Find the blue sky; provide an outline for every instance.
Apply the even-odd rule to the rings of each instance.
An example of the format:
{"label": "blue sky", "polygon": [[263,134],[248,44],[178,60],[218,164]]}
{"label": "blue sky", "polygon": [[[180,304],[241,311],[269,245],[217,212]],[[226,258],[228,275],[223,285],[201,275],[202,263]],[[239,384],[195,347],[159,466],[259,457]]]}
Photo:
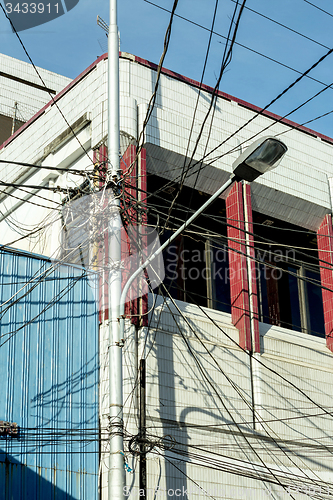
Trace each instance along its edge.
{"label": "blue sky", "polygon": [[[325,47],[332,47],[333,15],[333,0],[308,0],[328,13],[324,13],[305,0],[247,0],[245,10],[241,19],[237,40],[240,45],[235,45],[232,60],[223,77],[220,87],[223,91],[256,105],[264,107],[300,75],[294,71],[304,72],[329,50]],[[109,0],[81,0],[72,11],[44,25],[21,32],[20,36],[35,64],[64,75],[74,78],[106,50],[106,37],[102,29],[97,26],[96,19],[98,14],[108,23]],[[169,14],[142,0],[119,0],[118,21],[121,39],[121,49],[157,63],[162,53],[164,35],[169,19]],[[169,49],[164,65],[168,68],[196,80],[200,81],[208,42],[209,32],[175,16]],[[231,0],[219,0],[214,30],[218,35],[213,35],[204,82],[214,87],[219,72],[225,41],[235,3]],[[322,84],[309,78],[305,78],[270,108],[272,112],[281,115],[286,114],[324,88]],[[179,0],[177,14],[210,29],[216,0]],[[333,109],[333,89],[329,88],[318,97],[288,118],[302,124]],[[0,52],[24,60],[26,56],[2,13],[0,11]],[[327,85],[333,83],[333,55],[329,55],[316,69],[309,73],[311,77]],[[333,113],[306,126],[333,138]],[[157,4],[168,10],[172,8],[173,0],[152,0]],[[249,10],[256,11],[304,35],[297,34]]]}

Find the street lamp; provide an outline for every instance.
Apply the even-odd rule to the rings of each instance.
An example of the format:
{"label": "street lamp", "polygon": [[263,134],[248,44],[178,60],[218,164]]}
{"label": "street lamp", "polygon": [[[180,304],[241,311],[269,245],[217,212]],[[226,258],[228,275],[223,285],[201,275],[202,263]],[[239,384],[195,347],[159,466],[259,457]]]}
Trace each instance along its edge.
{"label": "street lamp", "polygon": [[[279,140],[273,137],[265,137],[256,141],[244,151],[233,164],[233,173],[228,181],[213,194],[184,224],[140,266],[131,276],[126,283],[120,296],[119,313],[118,321],[114,331],[113,344],[120,346],[124,344],[125,302],[128,291],[132,283],[154,259],[196,219],[217,198],[229,187],[236,181],[245,180],[250,182],[266,172],[276,167],[287,150],[286,145]],[[118,482],[113,495],[112,500],[116,500],[123,498],[123,489],[121,485],[123,466],[121,471],[112,458],[109,466],[114,468],[113,472],[118,472]],[[114,403],[118,409],[118,421],[122,422],[122,387],[118,386],[115,392],[121,400],[118,402]],[[117,370],[121,371],[113,380],[113,384],[120,384],[122,368],[119,356]],[[110,378],[110,385],[113,385]],[[111,474],[109,480],[112,481]]]}
{"label": "street lamp", "polygon": [[251,182],[264,173],[277,167],[287,150],[287,146],[281,141],[274,137],[268,136],[269,137],[264,137],[257,140],[248,147],[237,159],[232,166],[234,175],[239,179]]}

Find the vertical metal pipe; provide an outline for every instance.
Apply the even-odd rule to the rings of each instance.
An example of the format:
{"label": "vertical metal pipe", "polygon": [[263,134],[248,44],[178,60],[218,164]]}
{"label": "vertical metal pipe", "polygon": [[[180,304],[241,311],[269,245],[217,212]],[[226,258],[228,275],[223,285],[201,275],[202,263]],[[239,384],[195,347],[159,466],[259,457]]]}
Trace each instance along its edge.
{"label": "vertical metal pipe", "polygon": [[120,148],[119,117],[119,43],[118,36],[117,13],[117,0],[110,0],[110,21],[108,39],[108,154],[109,164],[111,164],[112,176],[117,178],[119,174],[119,166],[120,162],[119,155]]}
{"label": "vertical metal pipe", "polygon": [[15,131],[16,120],[17,116],[17,110],[18,104],[19,103],[15,102],[14,107],[14,114],[12,124],[11,135],[13,135]]}
{"label": "vertical metal pipe", "polygon": [[[111,319],[109,323],[109,389],[110,449],[108,483],[108,500],[124,500],[125,475],[123,454],[123,394],[122,363],[122,344],[119,331],[119,307],[121,291],[121,219],[119,210],[120,206],[119,199],[114,199],[114,207],[109,226],[109,261],[110,266],[109,281],[109,314]],[[120,150],[119,113],[119,50],[117,16],[117,0],[110,0],[110,20],[108,40],[108,160],[111,167],[112,177],[115,182],[119,180]]]}
{"label": "vertical metal pipe", "polygon": [[260,353],[255,352],[255,330],[254,323],[255,319],[254,315],[253,298],[253,294],[251,260],[252,260],[250,246],[251,245],[249,231],[249,218],[246,191],[247,182],[243,180],[242,192],[243,196],[244,218],[245,237],[246,249],[246,259],[249,293],[249,306],[250,320],[251,342],[250,370],[251,376],[252,399],[253,409],[253,427],[257,430],[263,430],[261,423],[260,425],[262,404],[261,397],[262,393],[261,382],[261,372],[259,363],[257,363],[256,358],[260,358]]}
{"label": "vertical metal pipe", "polygon": [[111,218],[109,226],[109,263],[110,267],[109,280],[109,394],[110,455],[109,460],[108,495],[109,500],[122,500],[124,496],[125,476],[123,452],[123,386],[122,363],[122,352],[123,342],[120,338],[119,325],[119,301],[121,294],[121,270],[120,266],[121,234],[121,223],[118,204],[116,203],[114,207],[114,212]]}
{"label": "vertical metal pipe", "polygon": [[147,488],[146,479],[146,447],[145,443],[146,437],[146,368],[145,359],[141,359],[140,362],[140,412],[139,433],[141,442],[140,443],[140,466],[139,481],[140,497],[144,500],[146,499],[146,486]]}

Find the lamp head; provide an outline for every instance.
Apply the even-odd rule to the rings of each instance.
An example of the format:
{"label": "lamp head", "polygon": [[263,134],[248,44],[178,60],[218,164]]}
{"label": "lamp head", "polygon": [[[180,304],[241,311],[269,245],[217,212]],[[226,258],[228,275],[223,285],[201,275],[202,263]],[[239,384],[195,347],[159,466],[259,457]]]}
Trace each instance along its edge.
{"label": "lamp head", "polygon": [[234,175],[238,178],[251,182],[264,173],[277,167],[287,150],[287,146],[281,141],[274,137],[268,136],[259,139],[249,146],[235,161],[232,166]]}

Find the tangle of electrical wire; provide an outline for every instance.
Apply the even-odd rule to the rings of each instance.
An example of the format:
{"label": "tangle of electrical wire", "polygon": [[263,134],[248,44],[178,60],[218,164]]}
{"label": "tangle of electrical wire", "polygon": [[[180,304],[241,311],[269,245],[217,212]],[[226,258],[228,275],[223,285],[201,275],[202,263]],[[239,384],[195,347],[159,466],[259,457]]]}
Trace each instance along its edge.
{"label": "tangle of electrical wire", "polygon": [[[236,392],[241,399],[256,416],[261,425],[261,418],[257,411],[245,398],[235,382],[227,375],[211,352],[207,347],[180,309],[164,285],[162,285],[167,294],[169,299],[177,310],[178,312],[184,320],[196,339],[205,350],[219,370]],[[287,453],[295,453],[287,448],[286,450],[280,446],[278,440],[271,435],[270,432],[274,432],[278,439],[279,437],[267,423],[263,425],[263,426],[266,433],[270,438],[274,444],[292,464],[295,467],[299,469],[308,480],[310,480],[310,478],[296,463]],[[170,313],[173,318],[179,332],[187,346],[192,356],[198,365],[199,361],[185,336],[182,331],[168,303],[166,303]],[[233,422],[237,427],[238,431],[241,432],[241,428],[233,418]],[[315,476],[320,480],[320,477],[312,471]],[[296,454],[297,459],[303,461],[297,454]],[[262,435],[258,435],[258,439],[261,439]],[[228,411],[229,417],[232,414]],[[333,450],[329,452],[333,455]]]}
{"label": "tangle of electrical wire", "polygon": [[[188,144],[183,166],[180,176],[180,184],[171,204],[169,210],[169,216],[170,216],[175,203],[182,190],[186,178],[196,152],[206,124],[212,109],[213,111],[211,121],[211,130],[214,115],[216,100],[216,95],[225,70],[232,60],[232,53],[238,30],[242,14],[245,6],[246,0],[243,1],[239,10],[236,21],[235,20],[239,4],[239,0],[236,0],[236,3],[231,21],[227,38],[227,42],[223,54],[219,76],[212,93],[208,109],[202,122],[189,161],[186,166],[187,154],[190,142],[191,132],[188,140]],[[208,146],[209,136],[207,137],[206,150]],[[168,216],[165,225],[168,223],[169,218]],[[229,39],[231,39],[229,48],[228,45]],[[194,113],[192,124],[193,125],[195,115]],[[197,103],[198,105],[199,96],[197,97]],[[198,174],[199,176],[200,169]]]}

